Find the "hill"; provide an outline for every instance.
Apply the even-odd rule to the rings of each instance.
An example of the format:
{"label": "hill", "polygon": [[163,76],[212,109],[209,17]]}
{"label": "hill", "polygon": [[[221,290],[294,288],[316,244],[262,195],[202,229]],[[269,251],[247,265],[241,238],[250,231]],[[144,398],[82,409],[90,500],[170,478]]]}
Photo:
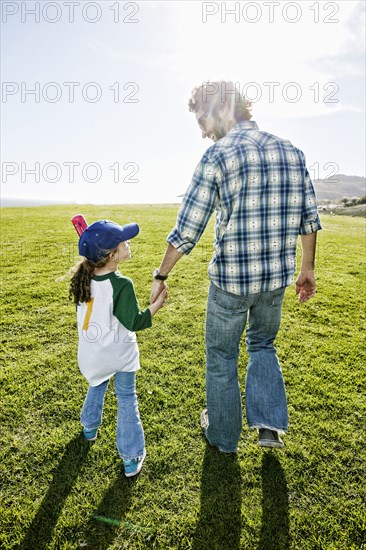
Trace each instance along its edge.
{"label": "hill", "polygon": [[[314,184],[318,201],[327,200],[338,201],[344,197],[360,197],[366,194],[366,177],[352,176],[341,174],[336,174],[330,178],[314,180]],[[69,204],[73,201],[67,201],[48,199],[12,198],[11,197],[1,197],[1,207],[27,207],[53,205]],[[180,199],[185,195],[183,194],[176,196]]]}
{"label": "hill", "polygon": [[315,180],[314,184],[317,197],[318,200],[340,200],[343,196],[352,197],[360,197],[366,194],[366,177],[352,176],[341,174],[337,174],[329,178]]}

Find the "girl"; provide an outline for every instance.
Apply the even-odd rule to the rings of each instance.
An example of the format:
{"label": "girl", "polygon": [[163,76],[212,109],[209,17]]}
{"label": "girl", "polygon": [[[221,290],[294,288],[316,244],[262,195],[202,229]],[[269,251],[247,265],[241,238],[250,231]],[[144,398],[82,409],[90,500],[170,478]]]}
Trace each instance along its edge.
{"label": "girl", "polygon": [[130,240],[139,233],[139,227],[135,222],[122,226],[107,220],[101,220],[92,224],[82,232],[79,242],[79,254],[85,258],[79,265],[71,280],[69,296],[76,304],[79,339],[78,352],[78,362],[80,370],[90,384],[80,416],[84,437],[89,441],[96,440],[98,429],[102,422],[104,398],[110,378],[114,375],[114,383],[118,404],[117,431],[117,449],[123,461],[125,477],[134,476],[140,472],[146,454],[143,428],[140,419],[135,386],[135,371],[140,368],[138,347],[135,332],[152,326],[152,316],[165,305],[168,295],[166,286],[149,308],[141,311],[136,297],[132,281],[117,271],[118,264],[130,258]]}

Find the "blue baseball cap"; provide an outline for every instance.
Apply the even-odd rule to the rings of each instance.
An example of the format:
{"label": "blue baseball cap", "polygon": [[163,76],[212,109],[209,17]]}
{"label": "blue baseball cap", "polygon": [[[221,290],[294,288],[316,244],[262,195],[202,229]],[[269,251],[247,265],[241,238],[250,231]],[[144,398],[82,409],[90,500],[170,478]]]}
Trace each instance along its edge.
{"label": "blue baseball cap", "polygon": [[137,223],[131,223],[121,226],[109,220],[100,220],[87,227],[81,234],[78,247],[80,255],[85,257],[92,262],[98,262],[107,256],[111,250],[115,249],[121,242],[129,240],[136,236],[140,230]]}

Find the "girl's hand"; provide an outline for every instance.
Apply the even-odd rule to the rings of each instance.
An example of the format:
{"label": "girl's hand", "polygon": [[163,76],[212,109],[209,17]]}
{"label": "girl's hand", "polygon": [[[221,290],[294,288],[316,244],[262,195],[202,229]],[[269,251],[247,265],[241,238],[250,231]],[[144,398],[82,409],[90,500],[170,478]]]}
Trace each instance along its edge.
{"label": "girl's hand", "polygon": [[151,316],[154,316],[158,310],[162,308],[166,303],[168,298],[168,290],[166,286],[163,289],[157,297],[154,302],[152,302],[149,308],[151,313]]}
{"label": "girl's hand", "polygon": [[159,306],[159,309],[166,305],[168,298],[168,288],[165,286],[161,292],[153,303]]}
{"label": "girl's hand", "polygon": [[167,288],[167,286],[165,282],[160,280],[154,280],[152,284],[152,287],[150,297],[150,302],[151,304],[155,302],[157,298],[162,291],[162,290]]}

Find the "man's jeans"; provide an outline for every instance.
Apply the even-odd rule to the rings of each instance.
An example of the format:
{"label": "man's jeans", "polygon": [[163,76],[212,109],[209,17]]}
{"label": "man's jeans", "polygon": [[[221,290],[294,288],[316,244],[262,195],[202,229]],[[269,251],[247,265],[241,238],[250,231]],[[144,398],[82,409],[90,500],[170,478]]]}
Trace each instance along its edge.
{"label": "man's jeans", "polygon": [[[135,372],[125,372],[119,371],[114,376],[114,383],[118,404],[117,427],[117,449],[121,458],[127,460],[142,457],[144,452],[145,446],[144,433],[140,418],[135,385]],[[81,424],[87,429],[93,429],[97,428],[101,425],[105,393],[108,387],[109,379],[98,386],[90,386],[87,393],[80,417]]]}
{"label": "man's jeans", "polygon": [[211,283],[208,298],[206,322],[206,394],[209,425],[206,434],[208,441],[225,452],[236,452],[242,428],[242,414],[240,388],[238,381],[238,361],[240,342],[248,318],[248,328],[246,332],[246,342],[249,355],[249,361],[246,378],[246,415],[249,428],[269,428],[282,433],[287,429],[288,421],[286,394],[282,373],[273,343],[280,327],[282,303],[286,288],[244,296],[239,296],[223,291]]}

